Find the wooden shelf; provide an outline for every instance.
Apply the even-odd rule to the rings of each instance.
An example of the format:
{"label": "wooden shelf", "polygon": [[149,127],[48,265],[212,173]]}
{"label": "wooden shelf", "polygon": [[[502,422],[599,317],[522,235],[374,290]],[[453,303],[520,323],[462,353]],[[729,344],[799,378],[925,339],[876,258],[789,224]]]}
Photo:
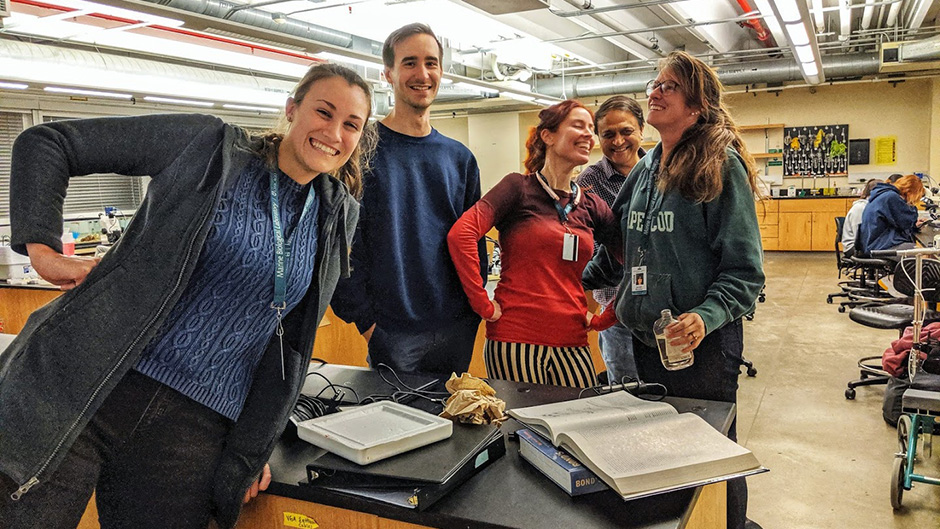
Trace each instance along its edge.
{"label": "wooden shelf", "polygon": [[739,125],[738,128],[741,131],[761,130],[770,129],[784,128],[785,124],[780,123],[778,124],[754,125]]}
{"label": "wooden shelf", "polygon": [[750,153],[754,159],[782,159],[784,153]]}

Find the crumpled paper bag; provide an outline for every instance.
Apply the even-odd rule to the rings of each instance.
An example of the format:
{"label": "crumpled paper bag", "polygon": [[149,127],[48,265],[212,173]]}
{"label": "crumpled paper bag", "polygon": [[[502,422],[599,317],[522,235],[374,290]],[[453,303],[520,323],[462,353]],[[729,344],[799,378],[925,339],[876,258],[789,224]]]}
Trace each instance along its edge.
{"label": "crumpled paper bag", "polygon": [[505,402],[495,397],[496,391],[484,381],[465,372],[458,378],[454,372],[445,384],[446,389],[452,394],[445,403],[444,409],[440,416],[444,418],[454,419],[462,423],[475,424],[491,424],[500,425],[505,419]]}

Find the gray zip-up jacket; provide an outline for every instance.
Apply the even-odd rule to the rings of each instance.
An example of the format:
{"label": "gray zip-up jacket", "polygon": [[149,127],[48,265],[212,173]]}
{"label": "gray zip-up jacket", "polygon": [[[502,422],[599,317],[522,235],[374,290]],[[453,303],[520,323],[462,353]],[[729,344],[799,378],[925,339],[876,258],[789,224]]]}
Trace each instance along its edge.
{"label": "gray zip-up jacket", "polygon": [[[62,204],[70,177],[94,173],[152,176],[146,197],[122,237],[79,286],[34,312],[17,338],[0,357],[0,470],[22,486],[16,494],[25,494],[53,472],[85,425],[124,374],[131,369],[186,287],[204,243],[220,196],[254,155],[245,131],[206,115],[158,115],[152,116],[64,121],[35,126],[23,132],[14,144],[11,180],[11,214],[13,249],[24,254],[26,243],[42,243],[61,250]],[[245,491],[262,469],[288,419],[303,383],[317,330],[341,273],[348,275],[348,249],[358,218],[358,205],[341,182],[326,174],[312,181],[320,201],[318,220],[318,251],[309,288],[300,304],[284,319],[286,380],[282,379],[280,350],[276,338],[269,343],[258,367],[242,412],[229,434],[216,474],[214,496],[215,518],[224,529],[235,525]]]}

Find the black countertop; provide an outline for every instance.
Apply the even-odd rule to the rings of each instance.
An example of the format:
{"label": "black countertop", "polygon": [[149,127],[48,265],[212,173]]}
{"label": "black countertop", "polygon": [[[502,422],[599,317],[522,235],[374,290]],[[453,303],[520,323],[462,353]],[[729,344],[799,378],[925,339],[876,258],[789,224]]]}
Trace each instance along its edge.
{"label": "black countertop", "polygon": [[[676,529],[685,526],[700,489],[689,489],[626,502],[612,490],[572,497],[518,456],[518,439],[507,440],[507,453],[458,488],[423,512],[365,500],[307,485],[306,465],[325,452],[301,440],[280,440],[270,460],[273,478],[268,493],[366,513],[416,524],[446,529],[457,528],[617,528]],[[493,380],[489,382],[509,408],[527,406],[576,398],[580,390],[576,389]],[[667,397],[667,401],[679,411],[696,413],[721,432],[727,432],[736,410],[731,403]],[[500,429],[506,435],[520,428],[520,424],[510,418]]]}

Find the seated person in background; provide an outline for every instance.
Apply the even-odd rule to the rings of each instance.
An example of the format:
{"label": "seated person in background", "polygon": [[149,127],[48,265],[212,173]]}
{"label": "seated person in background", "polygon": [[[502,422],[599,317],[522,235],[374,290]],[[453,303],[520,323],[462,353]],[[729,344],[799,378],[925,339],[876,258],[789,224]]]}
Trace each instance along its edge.
{"label": "seated person in background", "polygon": [[876,184],[882,183],[882,181],[877,179],[871,179],[866,184],[862,191],[859,199],[855,201],[850,209],[846,214],[841,237],[842,244],[845,257],[852,257],[855,253],[854,246],[859,226],[862,221],[863,213],[869,201],[869,197]]}
{"label": "seated person in background", "polygon": [[925,194],[925,189],[920,179],[913,175],[905,175],[893,183],[881,183],[876,185],[871,193],[868,204],[863,212],[862,221],[859,227],[858,252],[867,255],[876,250],[913,248],[913,237],[917,224],[918,214],[915,206]]}
{"label": "seated person in background", "polygon": [[[618,223],[607,204],[596,194],[583,192],[573,181],[575,167],[586,164],[594,143],[593,114],[578,101],[568,100],[542,110],[539,114],[540,122],[530,133],[526,146],[528,154],[524,164],[528,174],[512,173],[506,176],[461,217],[451,229],[447,239],[450,252],[471,306],[487,322],[484,355],[487,376],[491,378],[574,387],[590,387],[597,383],[588,340],[588,329],[595,329],[604,316],[592,321],[581,280],[582,271],[591,258],[595,237],[614,252],[619,252],[621,237]],[[479,280],[476,242],[494,226],[499,229],[502,269],[492,302]],[[609,324],[617,321],[613,311],[605,311]]]}

